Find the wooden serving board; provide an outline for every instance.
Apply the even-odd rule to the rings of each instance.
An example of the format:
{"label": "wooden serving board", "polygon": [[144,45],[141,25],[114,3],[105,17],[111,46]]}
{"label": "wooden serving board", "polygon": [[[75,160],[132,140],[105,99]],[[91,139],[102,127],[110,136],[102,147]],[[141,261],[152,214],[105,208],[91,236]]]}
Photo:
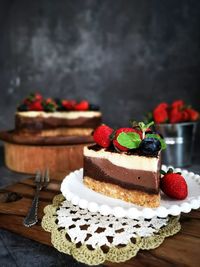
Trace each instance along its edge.
{"label": "wooden serving board", "polygon": [[[40,225],[41,220],[43,216],[43,210],[46,205],[51,204],[53,197],[59,193],[61,180],[66,176],[68,172],[63,172],[50,175],[52,176],[51,181],[47,189],[41,191],[38,218],[39,216],[39,223],[31,228],[27,228],[23,226],[23,220],[31,204],[35,190],[34,185],[33,178],[26,179],[14,185],[8,187],[0,191],[0,227],[11,231],[44,244],[51,246],[51,240],[50,233],[45,232]],[[140,251],[137,256],[127,262],[118,264],[110,263],[105,263],[104,266],[137,267],[147,266],[152,267],[187,266],[195,267],[199,266],[200,258],[199,247],[200,249],[200,209],[181,216],[181,221],[182,229],[177,235],[166,238],[163,244],[156,249],[148,251]]]}
{"label": "wooden serving board", "polygon": [[44,170],[47,166],[50,171],[62,172],[66,170],[66,169],[75,170],[83,167],[83,150],[84,146],[88,145],[93,143],[93,136],[52,136],[46,137],[39,134],[25,134],[19,133],[14,130],[9,131],[4,131],[0,132],[0,140],[4,141],[5,165],[10,169],[17,172],[25,173],[34,174],[37,169]]}
{"label": "wooden serving board", "polygon": [[36,169],[43,170],[48,166],[49,171],[57,171],[61,172],[67,169],[74,170],[78,169],[83,167],[83,149],[86,144],[70,145],[57,145],[50,146],[52,145],[45,146],[16,144],[5,142],[4,146],[5,152],[5,163],[8,168],[14,171],[24,173],[34,174]]}

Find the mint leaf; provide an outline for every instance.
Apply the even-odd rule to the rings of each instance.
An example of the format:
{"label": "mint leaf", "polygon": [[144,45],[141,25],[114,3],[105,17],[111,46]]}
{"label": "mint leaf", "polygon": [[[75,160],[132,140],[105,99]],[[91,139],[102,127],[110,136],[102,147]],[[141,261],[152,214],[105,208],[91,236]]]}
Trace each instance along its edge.
{"label": "mint leaf", "polygon": [[119,134],[117,138],[118,143],[123,146],[129,149],[133,149],[138,148],[141,142],[140,135],[134,132],[129,132],[127,133],[123,132]]}
{"label": "mint leaf", "polygon": [[167,147],[165,142],[163,138],[162,138],[157,134],[146,134],[146,137],[151,138],[155,138],[159,140],[161,144],[161,149],[163,150],[167,148],[165,147]]}

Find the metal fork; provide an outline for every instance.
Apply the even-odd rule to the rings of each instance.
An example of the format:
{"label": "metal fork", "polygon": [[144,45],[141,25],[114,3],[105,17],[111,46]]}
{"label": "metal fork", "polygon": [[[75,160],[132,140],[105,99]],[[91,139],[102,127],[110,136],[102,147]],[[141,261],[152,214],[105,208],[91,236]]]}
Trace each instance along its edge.
{"label": "metal fork", "polygon": [[39,197],[39,193],[42,189],[47,187],[48,184],[50,179],[49,176],[49,171],[47,168],[42,174],[39,170],[36,172],[35,179],[36,189],[34,199],[33,199],[31,207],[28,213],[23,222],[24,226],[29,227],[33,226],[34,225],[38,222],[38,216],[37,218],[38,209]]}

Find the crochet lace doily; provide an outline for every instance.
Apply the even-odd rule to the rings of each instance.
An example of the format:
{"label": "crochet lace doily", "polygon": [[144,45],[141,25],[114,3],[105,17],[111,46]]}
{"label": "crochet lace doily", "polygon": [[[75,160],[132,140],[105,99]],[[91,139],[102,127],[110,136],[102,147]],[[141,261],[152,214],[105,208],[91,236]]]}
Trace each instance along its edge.
{"label": "crochet lace doily", "polygon": [[104,216],[99,213],[94,213],[90,212],[86,209],[82,209],[65,200],[62,195],[57,195],[54,199],[52,205],[48,205],[44,210],[45,214],[42,221],[42,226],[46,231],[51,232],[51,240],[54,247],[60,251],[71,255],[79,261],[91,265],[97,265],[102,263],[106,260],[114,262],[123,262],[135,256],[140,249],[152,249],[157,247],[163,242],[165,237],[176,234],[180,229],[179,217],[172,217],[161,218],[155,217],[151,219],[137,218],[139,219],[117,218],[112,215]]}

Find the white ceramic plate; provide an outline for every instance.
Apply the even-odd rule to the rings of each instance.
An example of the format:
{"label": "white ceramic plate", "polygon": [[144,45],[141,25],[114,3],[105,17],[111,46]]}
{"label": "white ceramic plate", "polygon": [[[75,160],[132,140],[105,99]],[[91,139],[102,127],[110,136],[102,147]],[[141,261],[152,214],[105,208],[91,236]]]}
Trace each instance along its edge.
{"label": "white ceramic plate", "polygon": [[[155,216],[161,217],[163,218],[169,215],[177,216],[182,212],[187,213],[191,211],[191,209],[198,209],[200,206],[200,176],[191,172],[186,171],[188,170],[182,170],[176,167],[175,171],[181,171],[188,185],[188,197],[185,199],[180,201],[171,199],[162,193],[161,194],[161,202],[159,208],[147,208],[136,205],[120,200],[105,196],[90,189],[86,187],[83,183],[83,169],[78,170],[71,173],[65,177],[61,185],[61,191],[64,197],[74,205],[78,205],[80,208],[87,209],[92,212],[98,212],[104,215],[109,215],[111,214],[117,217],[126,217],[134,219],[140,217],[148,218],[152,218]],[[162,169],[166,171],[170,167],[174,168],[171,166],[166,167],[163,164]]]}

